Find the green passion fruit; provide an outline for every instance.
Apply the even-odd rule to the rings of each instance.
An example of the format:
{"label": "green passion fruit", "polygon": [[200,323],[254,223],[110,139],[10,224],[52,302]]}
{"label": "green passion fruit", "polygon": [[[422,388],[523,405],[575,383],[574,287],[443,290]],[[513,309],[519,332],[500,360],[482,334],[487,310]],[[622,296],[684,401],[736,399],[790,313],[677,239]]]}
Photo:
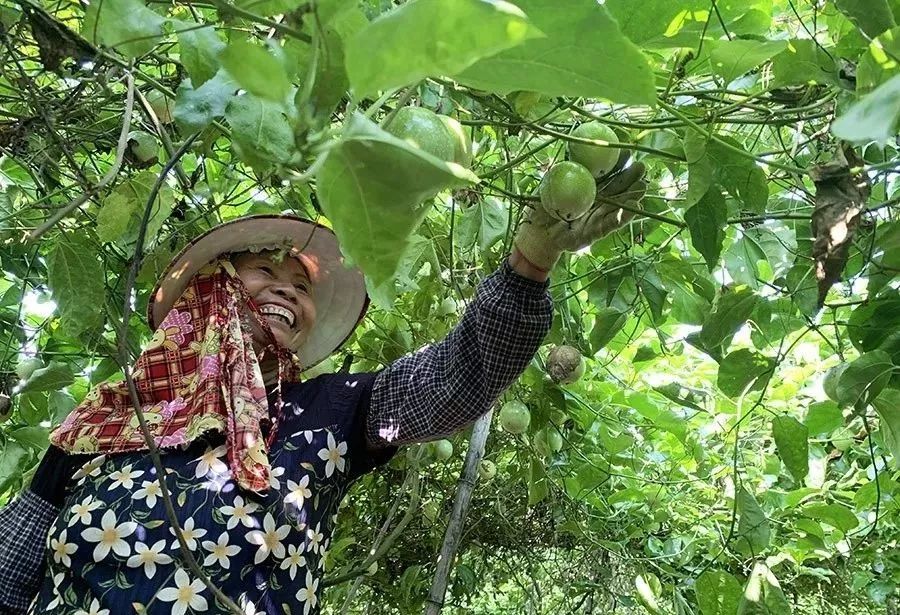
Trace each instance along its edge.
{"label": "green passion fruit", "polygon": [[[571,161],[581,164],[596,178],[606,175],[614,168],[619,158],[619,150],[611,147],[575,142],[568,142],[569,157]],[[615,143],[619,140],[615,132],[607,125],[597,121],[592,121],[580,125],[571,133],[573,137]]]}
{"label": "green passion fruit", "polygon": [[547,171],[542,179],[539,190],[542,205],[546,212],[557,219],[565,221],[572,221],[581,217],[590,209],[596,197],[596,184],[594,178],[585,167],[575,162],[567,161],[555,164]]}
{"label": "green passion fruit", "polygon": [[403,107],[397,113],[386,129],[389,133],[444,161],[455,161],[457,146],[457,140],[440,116],[432,111],[421,107]]}
{"label": "green passion fruit", "polygon": [[455,119],[451,117],[443,115],[436,116],[442,121],[453,138],[454,146],[454,150],[453,161],[462,166],[468,168],[471,163],[471,141],[468,134],[460,123]]}
{"label": "green passion fruit", "polygon": [[524,433],[527,429],[530,423],[530,411],[524,403],[514,400],[506,403],[502,406],[500,414],[500,423],[502,428],[509,433],[518,434]]}

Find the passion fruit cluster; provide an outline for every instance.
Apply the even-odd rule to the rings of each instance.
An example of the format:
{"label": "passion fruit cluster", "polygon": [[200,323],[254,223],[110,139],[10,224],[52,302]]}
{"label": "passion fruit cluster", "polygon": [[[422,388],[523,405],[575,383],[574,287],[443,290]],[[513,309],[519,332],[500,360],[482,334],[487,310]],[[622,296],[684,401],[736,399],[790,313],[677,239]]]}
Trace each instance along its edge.
{"label": "passion fruit cluster", "polygon": [[579,139],[595,141],[591,143],[570,140],[568,146],[568,160],[554,164],[543,176],[539,189],[539,195],[543,209],[556,219],[570,222],[584,216],[596,200],[596,180],[605,176],[615,169],[619,158],[619,150],[608,145],[620,141],[614,131],[607,125],[597,121],[592,121],[580,125],[572,132],[572,136]]}

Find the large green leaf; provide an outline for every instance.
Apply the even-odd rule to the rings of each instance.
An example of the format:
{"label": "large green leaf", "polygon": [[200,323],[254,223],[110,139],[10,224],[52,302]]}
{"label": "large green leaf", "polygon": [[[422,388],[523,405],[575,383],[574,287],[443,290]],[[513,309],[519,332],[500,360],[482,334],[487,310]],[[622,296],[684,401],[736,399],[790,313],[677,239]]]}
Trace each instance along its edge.
{"label": "large green leaf", "polygon": [[589,339],[592,351],[597,352],[608,344],[612,339],[624,326],[627,321],[628,315],[612,307],[601,307],[594,320],[593,326],[589,335]]}
{"label": "large green leaf", "polygon": [[166,22],[165,18],[148,8],[139,0],[103,0],[87,4],[81,34],[90,42],[114,48],[127,57],[136,57],[147,53],[159,42],[164,35],[163,27]]}
{"label": "large green leaf", "polygon": [[287,97],[291,87],[284,65],[272,53],[261,46],[244,39],[235,39],[230,42],[219,57],[222,65],[237,84],[249,92],[263,99],[283,103]]}
{"label": "large green leaf", "polygon": [[69,364],[56,361],[52,361],[46,367],[35,370],[23,385],[20,391],[22,393],[41,391],[56,391],[74,382],[74,375]]}
{"label": "large green leaf", "polygon": [[900,73],[900,64],[898,60],[900,56],[900,27],[896,27],[885,32],[869,44],[867,52],[860,56],[857,66],[857,94],[867,94],[883,83]]}
{"label": "large green leaf", "polygon": [[850,508],[841,504],[824,504],[814,503],[804,505],[800,510],[801,514],[817,520],[822,521],[846,533],[859,525],[859,520]]}
{"label": "large green leaf", "polygon": [[179,47],[179,59],[190,77],[194,87],[198,88],[215,75],[220,67],[218,56],[225,47],[225,43],[220,39],[215,28],[211,26],[199,27],[194,22],[176,22]]}
{"label": "large green leaf", "polygon": [[684,218],[690,233],[692,245],[704,258],[710,273],[715,268],[719,261],[725,236],[725,225],[727,218],[725,198],[718,189],[714,188],[708,191],[697,203],[685,212]]}
{"label": "large green leaf", "polygon": [[296,150],[293,131],[284,112],[283,105],[246,93],[231,99],[225,111],[225,116],[231,128],[232,144],[240,158],[258,170],[272,164],[286,164],[291,160]]}
{"label": "large green leaf", "polygon": [[507,232],[509,217],[509,212],[498,199],[488,197],[478,201],[465,212],[462,218],[458,223],[458,236],[461,247],[470,248],[476,241],[481,250],[486,250],[499,240]]}
{"label": "large green leaf", "polygon": [[717,570],[708,570],[697,578],[694,589],[697,597],[697,603],[703,615],[736,615],[741,596],[741,585],[733,575],[725,571]]}
{"label": "large green leaf", "polygon": [[104,273],[96,245],[85,235],[78,233],[58,240],[48,259],[48,283],[58,307],[57,311],[62,321],[62,326],[73,335],[78,335],[83,332],[96,330],[103,324],[104,318],[102,307],[105,301]]}
{"label": "large green leaf", "polygon": [[25,461],[28,457],[28,449],[15,441],[5,442],[5,444],[0,451],[0,495],[4,494],[14,481],[21,480],[23,475]]}
{"label": "large green leaf", "polygon": [[725,291],[719,299],[714,309],[705,320],[699,333],[696,338],[701,347],[715,357],[726,351],[734,335],[744,324],[753,312],[759,298],[750,289],[744,288],[739,289]]}
{"label": "large green leaf", "polygon": [[781,588],[777,579],[767,565],[757,561],[744,587],[737,613],[741,615],[789,615],[793,612],[791,605]]}
{"label": "large green leaf", "polygon": [[737,510],[740,517],[735,539],[735,546],[743,553],[753,556],[760,554],[768,547],[771,536],[771,531],[768,519],[752,494],[741,486],[737,494]]}
{"label": "large green leaf", "polygon": [[836,395],[835,401],[846,406],[855,406],[875,398],[888,384],[895,370],[891,357],[887,352],[880,350],[874,350],[864,354],[849,364],[840,374],[835,388],[832,393]]}
{"label": "large green leaf", "polygon": [[225,70],[221,69],[211,78],[206,81],[199,87],[195,88],[190,79],[185,79],[179,87],[176,93],[175,109],[173,114],[176,121],[181,127],[188,131],[198,131],[206,127],[214,120],[223,116],[230,101],[238,87]]}
{"label": "large green leaf", "polygon": [[875,38],[885,31],[897,25],[891,8],[887,0],[834,0],[836,6],[843,13],[861,30],[870,38]]}
{"label": "large green leaf", "polygon": [[772,6],[771,0],[719,0],[716,5],[718,15],[712,12],[710,3],[706,0],[643,0],[639,2],[632,0],[606,0],[605,4],[624,32],[632,41],[643,46],[660,48],[677,47],[696,48],[703,34],[715,40],[723,35],[722,23],[731,35],[740,34],[762,35],[768,31],[771,22]]}
{"label": "large green leaf", "polygon": [[803,421],[811,435],[830,434],[844,424],[843,414],[841,408],[833,401],[827,400],[825,401],[812,403],[809,407],[804,421]]}
{"label": "large green leaf", "polygon": [[885,142],[898,134],[900,115],[900,75],[896,75],[857,102],[834,122],[832,129],[835,135],[843,139],[856,142],[873,141]]}
{"label": "large green leaf", "polygon": [[719,366],[717,382],[719,388],[727,395],[734,398],[751,391],[763,389],[771,376],[775,365],[774,360],[759,353],[748,349],[740,349],[726,355]]}
{"label": "large green leaf", "polygon": [[893,457],[895,467],[900,468],[900,390],[892,388],[887,388],[878,397],[873,400],[873,405],[879,416],[881,434],[886,445],[889,449]]}
{"label": "large green leaf", "polygon": [[380,16],[347,41],[345,52],[347,72],[354,92],[361,97],[413,83],[425,77],[453,75],[464,70],[480,59],[513,47],[541,34],[514,5],[501,1],[489,2],[482,0],[411,0]]}
{"label": "large green leaf", "polygon": [[772,67],[773,76],[772,87],[778,87],[816,83],[838,85],[838,67],[833,54],[811,40],[807,39],[793,39],[788,42],[788,48],[774,57]]}
{"label": "large green leaf", "polygon": [[[127,249],[128,253],[132,255],[153,186],[157,179],[157,174],[148,170],[137,174],[127,181],[117,186],[115,190],[104,199],[97,216],[97,235],[102,242],[111,242]],[[149,242],[154,239],[171,212],[174,205],[174,194],[171,187],[164,183],[157,192],[152,205],[145,236]]]}
{"label": "large green leaf", "polygon": [[774,418],[772,424],[773,436],[779,456],[787,469],[798,483],[802,483],[809,472],[809,466],[808,462],[809,452],[808,438],[809,434],[807,427],[789,415],[781,415]]}
{"label": "large green leaf", "polygon": [[884,340],[886,331],[894,331],[900,329],[900,293],[893,291],[858,307],[853,311],[847,324],[847,330],[849,339],[857,349],[863,352],[877,349]]}
{"label": "large green leaf", "polygon": [[523,9],[530,19],[547,37],[529,40],[514,48],[484,59],[457,75],[459,81],[473,87],[504,94],[517,90],[536,92],[551,96],[576,96],[599,97],[622,103],[652,104],[656,97],[652,70],[639,49],[620,32],[617,24],[609,15],[605,7],[593,0],[568,0],[563,11],[557,2],[546,0],[516,0],[516,4]]}
{"label": "large green leaf", "polygon": [[722,135],[716,135],[712,138],[705,134],[691,130],[685,136],[683,142],[684,150],[689,169],[689,185],[683,206],[687,207],[696,203],[716,184],[721,184],[731,196],[740,201],[747,210],[759,213],[764,212],[768,198],[768,189],[766,175],[740,143],[729,137]]}
{"label": "large green leaf", "polygon": [[442,161],[385,132],[361,116],[354,116],[348,123],[340,140],[331,145],[325,161],[317,175],[317,190],[323,209],[331,221],[345,251],[363,270],[375,286],[391,278],[407,247],[409,235],[417,228],[429,207],[429,200],[442,190],[475,182],[476,178],[460,166]]}
{"label": "large green leaf", "polygon": [[709,58],[713,73],[721,77],[723,81],[727,84],[783,51],[787,45],[786,41],[761,41],[741,39],[720,41],[712,41],[708,43],[711,47]]}

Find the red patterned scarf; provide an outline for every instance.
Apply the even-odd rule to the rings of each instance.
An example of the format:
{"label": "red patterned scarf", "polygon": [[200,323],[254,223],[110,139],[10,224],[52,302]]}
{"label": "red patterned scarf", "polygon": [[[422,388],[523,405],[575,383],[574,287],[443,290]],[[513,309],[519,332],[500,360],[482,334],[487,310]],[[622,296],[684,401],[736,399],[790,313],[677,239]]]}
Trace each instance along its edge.
{"label": "red patterned scarf", "polygon": [[[269,412],[269,405],[257,355],[253,348],[248,314],[257,321],[272,341],[271,330],[247,292],[229,261],[221,260],[204,268],[196,275],[155,332],[149,345],[136,361],[132,374],[149,428],[158,448],[169,448],[187,444],[207,431],[216,430],[226,434],[229,464],[234,478],[241,487],[263,493],[269,488],[270,466],[267,453],[277,427]],[[71,453],[105,453],[147,450],[125,382],[98,384],[50,436],[53,444]],[[274,352],[278,358],[278,388],[283,380],[292,379],[299,373],[296,357],[284,349],[276,348],[273,342],[264,352]],[[263,436],[262,426],[266,421],[271,425],[268,443]]]}

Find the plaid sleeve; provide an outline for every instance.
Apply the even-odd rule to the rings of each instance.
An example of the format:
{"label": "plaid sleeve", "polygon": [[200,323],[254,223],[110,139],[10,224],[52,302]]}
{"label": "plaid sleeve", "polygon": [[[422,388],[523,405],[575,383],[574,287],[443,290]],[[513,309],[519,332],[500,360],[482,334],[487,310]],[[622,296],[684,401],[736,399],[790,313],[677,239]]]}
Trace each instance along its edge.
{"label": "plaid sleeve", "polygon": [[25,613],[37,592],[44,570],[45,546],[47,533],[59,513],[59,509],[46,501],[29,489],[25,489],[13,502],[0,511],[0,613],[7,615]]}
{"label": "plaid sleeve", "polygon": [[398,359],[379,374],[374,384],[367,422],[367,439],[371,446],[378,447],[435,439],[455,433],[486,413],[497,398],[524,370],[538,349],[552,322],[552,301],[548,292],[549,282],[538,282],[519,275],[505,261],[500,269],[483,280],[459,324],[441,341]]}

